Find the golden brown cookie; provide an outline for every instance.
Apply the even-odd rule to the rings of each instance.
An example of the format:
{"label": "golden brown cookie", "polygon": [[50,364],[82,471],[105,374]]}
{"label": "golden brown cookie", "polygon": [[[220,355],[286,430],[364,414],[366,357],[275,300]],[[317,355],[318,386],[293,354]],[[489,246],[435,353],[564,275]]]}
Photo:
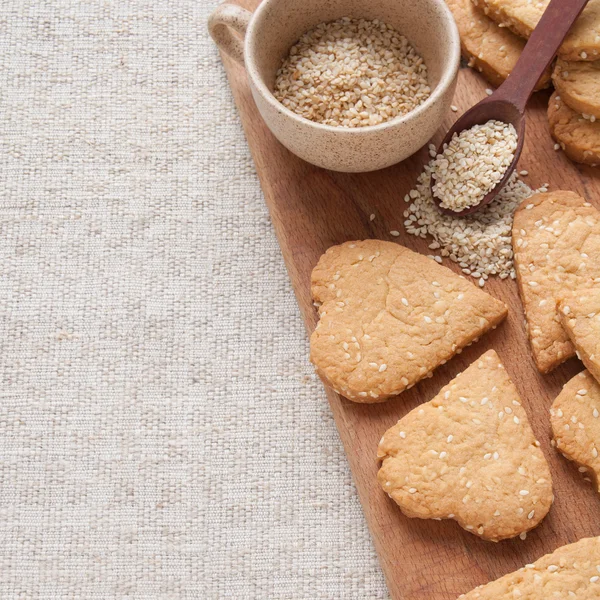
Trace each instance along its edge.
{"label": "golden brown cookie", "polygon": [[505,318],[508,310],[503,303],[493,298],[447,268],[398,244],[377,240],[366,240],[346,243],[329,248],[319,261],[312,274],[312,297],[319,306],[320,320],[311,337],[311,359],[322,379],[345,397],[358,402],[377,402],[400,393],[431,373],[437,367]]}
{"label": "golden brown cookie", "polygon": [[[558,57],[571,61],[594,60],[600,57],[600,0],[590,0],[586,7],[567,35],[558,52]],[[479,7],[494,21],[508,28],[518,35],[528,38],[551,0],[471,0]]]}
{"label": "golden brown cookie", "polygon": [[556,448],[568,459],[574,461],[582,466],[585,477],[592,475],[596,488],[600,491],[598,487],[598,479],[600,475],[600,385],[588,371],[583,371],[566,383],[550,409],[552,430]]}
{"label": "golden brown cookie", "polygon": [[515,268],[533,356],[539,370],[546,374],[576,352],[561,323],[555,302],[567,292],[593,286],[596,278],[600,277],[600,213],[590,204],[573,192],[563,191],[536,194],[522,203],[515,213],[513,225],[513,244]]}
{"label": "golden brown cookie", "polygon": [[410,412],[385,433],[379,444],[377,458],[383,461],[377,477],[381,486],[409,517],[456,520],[463,528],[487,540],[496,541],[516,536],[537,526],[550,509],[553,499],[550,471],[532,431],[516,390],[495,352],[491,349],[444,387],[436,397]]}
{"label": "golden brown cookie", "polygon": [[595,378],[600,382],[600,282],[597,287],[586,289],[578,289],[574,292],[567,292],[559,299],[558,306],[561,322],[576,350],[577,354],[580,359]]}
{"label": "golden brown cookie", "polygon": [[593,119],[600,118],[600,61],[576,62],[557,59],[551,78],[561,100],[574,111],[583,115],[593,117]]}
{"label": "golden brown cookie", "polygon": [[582,539],[575,543],[563,546],[539,559],[534,563],[477,588],[458,598],[465,600],[546,600],[562,599],[591,600],[600,598],[600,537]]}
{"label": "golden brown cookie", "polygon": [[574,111],[566,105],[555,91],[549,100],[548,111],[549,124],[552,137],[558,142],[565,153],[572,161],[595,166],[600,163],[600,121],[593,122]]}
{"label": "golden brown cookie", "polygon": [[[460,34],[463,57],[469,61],[469,65],[478,70],[491,83],[495,86],[499,86],[508,76],[514,67],[525,45],[526,41],[506,28],[501,27],[474,7],[471,0],[445,0],[454,16]],[[542,89],[548,86],[550,79],[550,70],[548,69],[537,84],[536,89]]]}

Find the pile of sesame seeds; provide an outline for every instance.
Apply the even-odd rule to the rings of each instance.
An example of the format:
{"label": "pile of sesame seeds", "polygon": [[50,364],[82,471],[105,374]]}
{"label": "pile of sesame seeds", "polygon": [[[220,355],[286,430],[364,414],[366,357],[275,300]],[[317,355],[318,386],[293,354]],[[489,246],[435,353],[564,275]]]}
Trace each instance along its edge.
{"label": "pile of sesame seeds", "polygon": [[[462,268],[463,273],[477,279],[480,287],[484,286],[486,281],[491,274],[504,279],[508,277],[515,278],[511,238],[514,212],[520,203],[534,193],[530,187],[513,174],[496,199],[471,216],[465,217],[456,217],[440,213],[434,202],[429,185],[432,167],[430,163],[419,177],[416,187],[405,196],[405,202],[410,204],[404,212],[404,226],[407,233],[425,239],[430,236],[434,239],[428,246],[436,255],[431,257],[441,263],[441,257],[448,257]],[[430,146],[430,155],[435,156],[435,147]],[[547,188],[543,186],[537,192],[546,192]]]}
{"label": "pile of sesame seeds", "polygon": [[378,20],[351,19],[346,17],[332,22],[322,23],[304,34],[290,50],[277,73],[273,93],[277,100],[294,112],[312,121],[334,126],[361,127],[378,124],[408,113],[424,102],[430,95],[426,66],[422,58],[403,35],[392,27]]}
{"label": "pile of sesame seeds", "polygon": [[454,134],[449,144],[444,144],[443,152],[432,161],[433,193],[440,201],[441,206],[450,210],[459,211],[479,204],[487,193],[491,191],[503,177],[512,162],[517,146],[517,133],[513,125],[495,120],[491,120],[484,124],[478,125]]}

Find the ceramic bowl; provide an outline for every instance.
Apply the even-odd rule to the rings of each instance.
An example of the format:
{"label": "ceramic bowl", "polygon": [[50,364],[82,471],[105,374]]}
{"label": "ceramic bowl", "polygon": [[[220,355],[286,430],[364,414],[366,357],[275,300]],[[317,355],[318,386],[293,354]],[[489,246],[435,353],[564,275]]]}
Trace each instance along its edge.
{"label": "ceramic bowl", "polygon": [[[450,107],[455,88],[460,56],[460,38],[452,15],[443,0],[264,0],[253,14],[234,4],[222,4],[209,18],[209,31],[220,48],[245,66],[254,100],[266,124],[279,141],[297,156],[320,167],[337,171],[360,172],[380,169],[404,160],[426,144],[441,124]],[[315,123],[296,114],[282,105],[272,93],[277,70],[291,47],[303,33],[320,23],[338,19],[345,16],[354,18],[379,19],[403,33],[421,55],[427,65],[431,94],[426,101],[408,114],[377,125],[355,128],[337,127]]]}

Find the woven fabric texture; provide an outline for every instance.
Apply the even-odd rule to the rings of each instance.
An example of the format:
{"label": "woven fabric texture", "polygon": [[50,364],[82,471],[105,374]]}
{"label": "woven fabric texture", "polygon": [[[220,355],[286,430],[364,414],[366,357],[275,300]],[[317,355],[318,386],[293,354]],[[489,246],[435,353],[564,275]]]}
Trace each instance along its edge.
{"label": "woven fabric texture", "polygon": [[220,60],[206,32],[206,21],[215,0],[2,0],[0,10],[0,599],[196,598],[273,599],[386,598],[387,594],[325,396],[307,361],[307,341]]}

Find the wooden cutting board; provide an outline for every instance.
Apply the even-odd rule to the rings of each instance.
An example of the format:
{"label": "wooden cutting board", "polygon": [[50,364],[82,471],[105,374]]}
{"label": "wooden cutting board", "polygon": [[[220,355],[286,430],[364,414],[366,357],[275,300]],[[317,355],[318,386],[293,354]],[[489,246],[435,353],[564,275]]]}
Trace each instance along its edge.
{"label": "wooden cutting board", "polygon": [[[515,281],[495,279],[486,284],[485,290],[508,304],[510,313],[507,321],[410,390],[382,404],[362,405],[345,400],[327,388],[327,395],[351,467],[358,493],[393,599],[453,600],[471,589],[530,563],[560,546],[588,536],[600,535],[600,498],[575,468],[550,447],[549,407],[565,382],[583,367],[575,358],[544,377],[535,369],[523,325],[523,313]],[[496,544],[482,540],[460,528],[454,521],[439,522],[406,518],[377,484],[376,448],[383,432],[418,404],[431,399],[440,388],[488,349],[495,348],[519,391],[533,428],[551,465],[556,501],[547,518],[524,541],[517,539]],[[426,242],[405,234],[403,226],[404,196],[413,186],[428,157],[426,149],[402,163],[384,170],[365,174],[344,174],[322,170],[298,159],[277,142],[263,122],[252,99],[244,69],[226,57],[222,57],[287,268],[309,334],[318,320],[310,295],[310,274],[320,255],[330,246],[354,239],[377,238],[396,241],[420,253],[430,254]],[[527,118],[527,137],[519,168],[530,172],[524,179],[534,188],[547,181],[552,189],[574,190],[600,208],[600,175],[593,168],[576,166],[553,148],[545,115],[549,94],[542,91],[531,100]],[[454,103],[462,113],[485,95],[486,82],[466,67],[460,73]],[[249,10],[258,5],[258,0],[241,2]],[[450,113],[442,130],[448,129],[456,114]],[[459,273],[459,267],[447,259],[444,264]],[[389,236],[391,229],[401,231],[399,239]],[[372,223],[368,218],[373,212],[377,216]],[[441,140],[441,130],[432,142]]]}

